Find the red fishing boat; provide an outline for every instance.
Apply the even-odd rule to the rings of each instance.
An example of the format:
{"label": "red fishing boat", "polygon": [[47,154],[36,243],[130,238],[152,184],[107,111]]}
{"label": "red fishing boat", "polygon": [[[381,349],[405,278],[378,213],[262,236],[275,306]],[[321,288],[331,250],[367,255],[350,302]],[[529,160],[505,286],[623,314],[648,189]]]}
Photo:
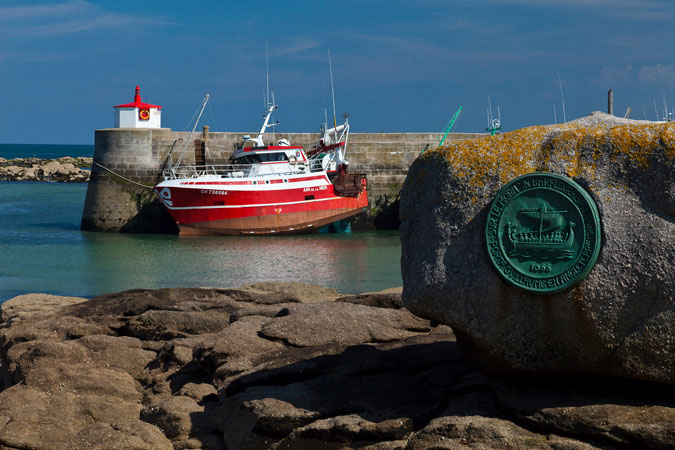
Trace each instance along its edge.
{"label": "red fishing boat", "polygon": [[168,162],[163,181],[154,187],[156,192],[178,227],[181,235],[255,235],[311,233],[324,226],[362,212],[368,207],[366,178],[364,174],[349,173],[345,156],[349,131],[348,119],[342,124],[329,129],[323,128],[319,143],[305,153],[303,146],[292,146],[285,138],[272,145],[265,145],[263,141],[265,130],[271,126],[270,117],[277,107],[269,103],[263,125],[256,137],[245,136],[238,144],[231,158],[231,164],[220,166],[181,166],[182,154],[175,165]]}

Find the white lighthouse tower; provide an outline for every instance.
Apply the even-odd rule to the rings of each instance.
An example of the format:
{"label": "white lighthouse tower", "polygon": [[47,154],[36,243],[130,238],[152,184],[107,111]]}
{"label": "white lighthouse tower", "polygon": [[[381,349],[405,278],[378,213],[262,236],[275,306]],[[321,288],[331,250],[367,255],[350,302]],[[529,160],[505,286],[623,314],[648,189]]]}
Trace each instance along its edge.
{"label": "white lighthouse tower", "polygon": [[161,128],[161,106],[141,102],[140,89],[137,84],[135,91],[134,102],[114,106],[114,128]]}

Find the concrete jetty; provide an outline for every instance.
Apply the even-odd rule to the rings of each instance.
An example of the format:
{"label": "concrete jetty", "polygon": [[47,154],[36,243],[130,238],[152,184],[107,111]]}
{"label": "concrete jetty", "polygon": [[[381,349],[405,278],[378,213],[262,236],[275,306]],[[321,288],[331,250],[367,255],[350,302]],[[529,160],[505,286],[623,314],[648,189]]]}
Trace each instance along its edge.
{"label": "concrete jetty", "polygon": [[[177,132],[167,128],[116,128],[96,130],[94,159],[80,227],[84,230],[97,231],[151,233],[177,233],[177,229],[151,188],[162,179],[162,170],[172,149],[174,159],[189,142],[182,164],[193,165],[198,161],[210,165],[227,164],[237,142],[246,134],[255,136],[256,132],[211,132],[205,126],[201,133]],[[421,151],[434,147],[443,136],[439,133],[351,133],[346,157],[350,163],[350,171],[366,173],[368,178],[370,209],[352,220],[354,228],[398,228],[397,200],[409,167]],[[294,145],[302,145],[307,148],[319,141],[319,133],[274,133],[267,136],[273,143],[285,137]],[[480,138],[484,133],[450,133],[445,142]]]}

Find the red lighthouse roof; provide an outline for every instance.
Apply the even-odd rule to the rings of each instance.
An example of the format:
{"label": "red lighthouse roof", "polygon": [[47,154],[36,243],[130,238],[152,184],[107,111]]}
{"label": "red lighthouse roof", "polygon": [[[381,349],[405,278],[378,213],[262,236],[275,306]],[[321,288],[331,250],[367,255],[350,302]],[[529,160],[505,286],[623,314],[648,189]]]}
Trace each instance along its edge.
{"label": "red lighthouse roof", "polygon": [[123,104],[114,106],[114,108],[119,108],[136,107],[140,109],[145,109],[154,108],[161,109],[162,107],[158,105],[154,105],[142,102],[140,94],[140,88],[137,84],[135,91],[134,102],[132,103]]}

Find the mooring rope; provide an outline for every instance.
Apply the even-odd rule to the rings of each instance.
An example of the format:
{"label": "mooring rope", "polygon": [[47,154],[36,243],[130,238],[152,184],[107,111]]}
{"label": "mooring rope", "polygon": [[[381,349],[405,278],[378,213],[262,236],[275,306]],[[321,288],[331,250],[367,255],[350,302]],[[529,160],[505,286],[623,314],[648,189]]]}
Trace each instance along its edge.
{"label": "mooring rope", "polygon": [[99,163],[95,161],[92,161],[93,163],[94,164],[114,175],[126,181],[148,189],[155,189],[153,188],[155,187],[142,184],[129,179],[107,168]]}

